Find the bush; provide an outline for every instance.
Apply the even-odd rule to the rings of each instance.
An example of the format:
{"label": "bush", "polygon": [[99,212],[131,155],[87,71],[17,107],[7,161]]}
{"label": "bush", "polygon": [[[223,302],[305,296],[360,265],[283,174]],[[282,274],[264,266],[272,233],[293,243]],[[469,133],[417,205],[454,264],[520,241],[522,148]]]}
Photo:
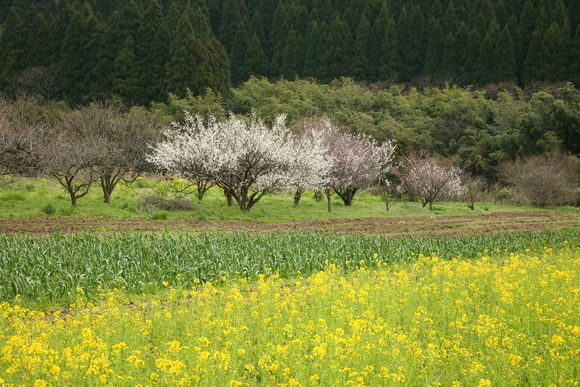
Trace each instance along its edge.
{"label": "bush", "polygon": [[567,155],[560,152],[556,152],[549,154],[530,157],[503,164],[500,169],[502,179],[507,183],[512,185],[532,204],[540,207],[549,206],[559,206],[573,203],[577,195],[579,176],[578,166],[574,159]]}
{"label": "bush", "polygon": [[41,208],[41,210],[45,215],[50,216],[55,214],[56,210],[52,204],[50,203],[48,203]]}
{"label": "bush", "polygon": [[186,211],[195,210],[196,208],[191,201],[186,200],[178,198],[168,199],[163,198],[156,196],[148,196],[144,198],[142,205],[145,211],[149,214],[153,213],[155,210],[170,211]]}

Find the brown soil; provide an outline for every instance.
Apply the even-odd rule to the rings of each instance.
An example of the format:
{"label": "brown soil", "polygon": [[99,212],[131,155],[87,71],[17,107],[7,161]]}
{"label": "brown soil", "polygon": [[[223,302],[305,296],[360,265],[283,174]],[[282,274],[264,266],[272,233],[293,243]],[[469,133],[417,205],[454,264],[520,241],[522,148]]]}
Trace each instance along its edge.
{"label": "brown soil", "polygon": [[56,232],[67,233],[89,232],[152,231],[177,231],[198,233],[227,231],[238,232],[304,232],[351,233],[373,235],[381,234],[392,236],[422,235],[437,236],[500,232],[541,231],[566,227],[580,227],[580,212],[572,211],[535,211],[533,212],[500,212],[487,215],[423,217],[337,219],[275,223],[268,223],[252,221],[236,222],[213,222],[190,219],[171,221],[160,221],[137,219],[85,218],[67,217],[60,217],[25,219],[0,219],[0,233],[15,233],[44,234]]}

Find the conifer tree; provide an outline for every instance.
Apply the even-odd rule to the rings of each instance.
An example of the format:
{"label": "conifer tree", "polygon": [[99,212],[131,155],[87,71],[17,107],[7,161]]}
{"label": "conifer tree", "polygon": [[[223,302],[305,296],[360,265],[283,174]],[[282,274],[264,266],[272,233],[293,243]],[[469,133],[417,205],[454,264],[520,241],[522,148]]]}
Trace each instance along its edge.
{"label": "conifer tree", "polygon": [[150,0],[147,8],[144,14],[143,19],[138,31],[138,38],[136,41],[137,70],[135,71],[139,74],[138,91],[135,97],[137,103],[144,105],[152,101],[161,101],[161,92],[162,86],[165,76],[164,64],[167,58],[167,49],[169,45],[168,32],[163,16],[161,7],[157,0]]}
{"label": "conifer tree", "polygon": [[556,82],[565,81],[570,63],[569,59],[570,41],[568,25],[566,23],[561,29],[557,22],[553,22],[550,27],[546,32],[543,39],[539,55],[538,73],[538,77],[542,80],[550,82]]}
{"label": "conifer tree", "polygon": [[268,35],[269,39],[266,49],[267,49],[267,55],[273,60],[274,55],[279,49],[283,49],[287,38],[287,34],[291,27],[289,26],[285,16],[285,7],[281,0],[279,0],[278,4],[273,14],[272,19],[272,24],[266,27],[269,29]]}
{"label": "conifer tree", "polygon": [[260,16],[264,30],[264,37],[265,41],[261,42],[263,46],[264,51],[267,55],[268,47],[264,45],[268,44],[269,36],[269,32],[272,27],[273,19],[276,8],[276,4],[275,0],[261,0],[260,7]]}
{"label": "conifer tree", "polygon": [[10,90],[14,82],[24,68],[22,68],[22,64],[26,55],[24,49],[25,45],[24,38],[24,23],[13,6],[9,11],[4,24],[4,30],[0,38],[0,90]]}
{"label": "conifer tree", "polygon": [[222,13],[220,4],[220,0],[207,0],[207,4],[209,15],[209,19],[212,30],[216,36],[218,34],[219,29],[221,22],[221,13]]}
{"label": "conifer tree", "polygon": [[1,0],[0,3],[0,25],[4,22],[5,18],[13,4],[13,1],[9,0]]}
{"label": "conifer tree", "polygon": [[249,38],[244,23],[240,21],[229,55],[231,67],[230,68],[232,83],[235,86],[240,84],[246,81],[249,75],[246,71],[245,63],[247,59],[247,55],[249,44]]}
{"label": "conifer tree", "polygon": [[539,76],[543,65],[540,61],[540,54],[542,46],[542,42],[543,38],[541,33],[537,30],[533,33],[524,64],[522,72],[522,82],[525,84],[531,84],[535,80],[539,80]]}
{"label": "conifer tree", "polygon": [[318,78],[321,58],[321,53],[323,45],[323,42],[321,38],[318,22],[314,21],[310,24],[308,36],[307,37],[305,60],[303,74],[306,76],[311,77]]}
{"label": "conifer tree", "polygon": [[576,30],[578,25],[580,25],[580,3],[576,0],[569,0],[567,8],[570,21],[570,26],[572,31]]}
{"label": "conifer tree", "polygon": [[93,84],[93,94],[100,96],[99,99],[106,99],[113,88],[114,74],[114,63],[116,59],[118,51],[116,36],[114,32],[120,17],[119,11],[114,11],[110,16],[100,36],[99,45],[96,64],[92,71],[95,78],[99,80],[98,83]]}
{"label": "conifer tree", "polygon": [[439,21],[440,22],[443,17],[443,9],[440,0],[434,0],[431,6],[429,14],[429,19],[433,18],[435,21]]}
{"label": "conifer tree", "polygon": [[83,94],[83,98],[85,102],[96,98],[97,96],[93,91],[95,87],[94,85],[99,83],[100,81],[99,77],[94,74],[93,70],[97,64],[97,56],[99,49],[99,43],[101,35],[101,30],[100,25],[96,17],[92,12],[89,8],[84,25],[84,30],[82,34],[86,39],[79,55],[82,59],[82,63],[79,67],[80,74],[84,74],[84,78],[80,89]]}
{"label": "conifer tree", "polygon": [[490,34],[489,33],[485,35],[482,41],[480,49],[480,53],[476,69],[477,79],[478,85],[483,86],[493,82],[494,62],[494,48]]}
{"label": "conifer tree", "polygon": [[489,22],[494,16],[494,12],[490,0],[476,0],[474,5],[471,11],[471,17],[472,19],[476,17],[481,14],[485,20]]}
{"label": "conifer tree", "polygon": [[230,52],[240,23],[243,21],[238,0],[226,0],[222,8],[222,14],[220,20],[220,25],[218,31],[218,36],[224,47],[227,52]]}
{"label": "conifer tree", "polygon": [[507,23],[510,15],[509,15],[507,11],[503,0],[498,0],[498,2],[497,2],[494,10],[495,18],[500,27],[503,28]]}
{"label": "conifer tree", "polygon": [[443,44],[443,51],[442,56],[440,73],[445,79],[449,79],[453,80],[453,84],[457,82],[458,72],[458,60],[459,52],[456,45],[456,40],[455,36],[449,33],[444,37]]}
{"label": "conifer tree", "polygon": [[198,48],[196,43],[191,21],[187,13],[183,13],[176,28],[175,36],[171,43],[169,48],[168,61],[166,64],[167,87],[169,92],[173,93],[181,98],[185,97],[187,89],[191,89],[191,81],[196,70],[196,59],[195,50]]}
{"label": "conifer tree", "polygon": [[330,0],[312,0],[312,10],[316,9],[318,17],[316,20],[320,23],[325,22],[330,25],[333,15],[333,11]]}
{"label": "conifer tree", "polygon": [[139,86],[139,78],[136,70],[137,66],[137,57],[135,53],[135,42],[132,36],[128,35],[123,44],[123,48],[119,52],[115,61],[114,67],[115,67],[114,92],[120,95],[124,103],[128,106],[135,103],[139,98],[138,88]]}
{"label": "conifer tree", "polygon": [[304,52],[302,48],[303,42],[302,36],[297,34],[295,30],[291,29],[288,34],[288,37],[284,48],[283,55],[284,60],[280,70],[281,74],[287,79],[292,79],[297,76],[301,76],[304,63]]}
{"label": "conifer tree", "polygon": [[456,34],[459,27],[459,20],[456,14],[455,7],[453,1],[454,0],[450,0],[448,4],[447,8],[441,22],[441,26],[443,30],[444,34]]}
{"label": "conifer tree", "polygon": [[260,14],[257,9],[252,17],[249,28],[248,34],[251,36],[255,34],[259,40],[262,47],[267,43],[264,27],[262,21]]}
{"label": "conifer tree", "polygon": [[71,21],[74,12],[72,8],[69,4],[66,4],[55,17],[49,27],[49,63],[59,63],[60,59],[60,55],[66,31]]}
{"label": "conifer tree", "polygon": [[81,56],[84,48],[87,43],[87,37],[85,37],[85,27],[83,17],[80,11],[76,11],[73,15],[63,43],[63,49],[61,53],[61,61],[60,65],[64,77],[63,82],[63,87],[67,101],[75,103],[81,103],[83,98],[84,91],[82,86],[85,79],[83,60],[86,59]]}
{"label": "conifer tree", "polygon": [[558,23],[560,27],[564,26],[565,24],[569,24],[569,19],[567,10],[565,5],[564,4],[563,0],[555,0],[554,6],[551,19],[553,23],[554,22]]}
{"label": "conifer tree", "polygon": [[540,33],[543,36],[547,30],[550,26],[551,25],[550,16],[546,9],[542,7],[536,19],[536,23],[535,27]]}
{"label": "conifer tree", "polygon": [[175,36],[170,45],[168,59],[166,64],[167,84],[167,90],[182,98],[186,96],[188,88],[193,94],[198,94],[204,91],[209,87],[215,92],[223,95],[229,92],[230,79],[229,62],[223,46],[214,37],[203,39],[195,36],[191,23],[191,19],[188,13],[184,12],[178,23]]}
{"label": "conifer tree", "polygon": [[444,40],[443,31],[438,21],[432,18],[433,29],[429,35],[429,42],[428,44],[425,62],[422,70],[422,74],[428,76],[438,79],[443,75],[441,66],[443,58],[444,44]]}
{"label": "conifer tree", "polygon": [[505,82],[503,81],[514,82],[517,80],[516,73],[516,63],[512,39],[507,25],[503,30],[498,41],[494,54],[495,65],[491,81],[494,83]]}
{"label": "conifer tree", "polygon": [[249,78],[251,76],[263,76],[269,72],[268,65],[268,61],[263,49],[260,41],[255,32],[249,42],[247,54],[247,58],[244,65],[245,69],[241,72]]}
{"label": "conifer tree", "polygon": [[521,84],[521,75],[525,58],[524,50],[523,46],[522,39],[516,16],[512,15],[507,25],[512,41],[513,48],[516,67],[516,75],[517,79]]}
{"label": "conifer tree", "polygon": [[309,20],[309,16],[308,11],[305,5],[303,3],[299,7],[297,15],[297,19],[294,25],[294,29],[298,36],[304,37],[308,34]]}
{"label": "conifer tree", "polygon": [[167,94],[167,82],[165,66],[169,59],[169,49],[171,41],[170,33],[165,21],[158,26],[144,61],[147,65],[147,71],[141,74],[140,85],[144,92],[144,98],[140,103],[145,104],[152,101],[157,102],[162,102],[166,100]]}
{"label": "conifer tree", "polygon": [[342,76],[347,75],[347,69],[345,66],[346,59],[344,55],[344,43],[346,36],[346,26],[340,19],[338,12],[335,12],[333,20],[329,26],[328,37],[327,37],[325,49],[321,59],[322,68],[321,71],[324,71],[324,76],[321,80],[322,82],[327,83]]}
{"label": "conifer tree", "polygon": [[380,73],[380,80],[394,82],[398,77],[400,72],[401,62],[399,54],[395,21],[389,17],[387,21],[384,37],[384,41],[382,49],[380,52],[383,54],[382,61],[380,62],[381,66],[379,69]]}
{"label": "conifer tree", "polygon": [[460,24],[463,20],[463,22],[469,23],[468,22],[470,15],[471,9],[470,0],[455,0],[454,3],[455,11],[459,20]]}
{"label": "conifer tree", "polygon": [[401,80],[408,81],[420,74],[425,59],[426,49],[425,22],[421,10],[417,7],[411,7],[407,16],[406,4],[402,11],[397,27],[397,36],[399,44],[399,51],[401,58],[402,65],[401,72]]}
{"label": "conifer tree", "polygon": [[377,81],[384,76],[380,74],[386,54],[382,51],[387,47],[384,45],[389,44],[385,35],[389,18],[389,12],[386,1],[382,7],[379,13],[373,22],[370,30],[369,45],[369,76],[370,80]]}
{"label": "conifer tree", "polygon": [[42,14],[38,10],[35,4],[31,4],[24,18],[23,40],[25,45],[25,58],[21,64],[22,68],[48,65],[48,25]]}
{"label": "conifer tree", "polygon": [[366,17],[367,16],[363,13],[360,19],[357,31],[354,52],[354,58],[350,73],[355,79],[362,80],[368,79],[370,75],[369,47],[370,43],[370,23]]}
{"label": "conifer tree", "polygon": [[345,30],[345,37],[343,41],[343,64],[344,72],[343,76],[350,76],[349,71],[352,66],[352,62],[354,61],[354,56],[355,38],[348,27],[347,23],[343,23]]}
{"label": "conifer tree", "polygon": [[119,11],[119,18],[112,31],[113,35],[114,45],[113,49],[115,54],[115,57],[122,48],[127,36],[131,35],[133,37],[138,36],[138,30],[140,26],[142,16],[139,8],[135,0],[125,0]]}
{"label": "conifer tree", "polygon": [[277,35],[275,39],[272,38],[270,41],[274,48],[271,63],[271,75],[276,76],[276,77],[280,75],[280,68],[282,67],[284,59],[284,49],[288,40],[288,36],[290,29],[289,25],[285,21],[277,31]]}
{"label": "conifer tree", "polygon": [[487,33],[489,33],[491,39],[492,47],[496,45],[500,37],[502,30],[502,29],[499,24],[494,17],[489,24],[488,30]]}
{"label": "conifer tree", "polygon": [[453,73],[458,83],[462,83],[464,81],[462,76],[463,72],[464,64],[464,55],[467,49],[470,32],[465,22],[461,22],[455,36],[454,42],[455,46],[456,64]]}
{"label": "conifer tree", "polygon": [[570,53],[570,66],[568,74],[569,79],[572,81],[577,88],[580,86],[580,24],[578,24],[574,37],[572,41]]}
{"label": "conifer tree", "polygon": [[465,51],[463,57],[463,66],[461,70],[461,75],[462,83],[472,85],[476,85],[478,81],[477,67],[478,67],[481,43],[480,38],[479,32],[475,28],[471,30],[469,35]]}
{"label": "conifer tree", "polygon": [[532,39],[533,32],[535,31],[536,19],[536,14],[532,0],[526,0],[523,10],[520,16],[520,22],[519,26],[522,37],[522,44],[524,52],[527,52],[529,46]]}

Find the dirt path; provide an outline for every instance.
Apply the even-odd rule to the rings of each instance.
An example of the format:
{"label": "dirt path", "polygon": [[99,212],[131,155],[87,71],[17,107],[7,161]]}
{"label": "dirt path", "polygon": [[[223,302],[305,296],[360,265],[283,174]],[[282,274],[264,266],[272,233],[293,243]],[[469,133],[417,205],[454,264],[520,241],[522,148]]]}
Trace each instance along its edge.
{"label": "dirt path", "polygon": [[269,232],[301,232],[352,233],[375,235],[382,234],[393,236],[420,235],[438,236],[498,232],[539,231],[568,227],[580,227],[580,212],[572,211],[535,211],[533,212],[500,212],[488,215],[423,217],[337,219],[275,223],[267,223],[251,221],[237,222],[213,222],[197,220],[158,221],[138,219],[125,219],[58,217],[29,219],[0,219],[0,233],[14,233],[45,234],[55,232],[69,233],[74,232],[116,232],[128,230],[136,232],[151,231],[214,232],[224,231]]}

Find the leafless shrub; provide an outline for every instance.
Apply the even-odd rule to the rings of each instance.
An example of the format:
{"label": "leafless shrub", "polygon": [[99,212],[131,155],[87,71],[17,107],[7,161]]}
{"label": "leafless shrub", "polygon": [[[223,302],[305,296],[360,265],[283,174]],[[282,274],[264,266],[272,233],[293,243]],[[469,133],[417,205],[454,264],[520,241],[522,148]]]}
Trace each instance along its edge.
{"label": "leafless shrub", "polygon": [[23,71],[16,82],[18,87],[19,87],[25,92],[31,93],[34,95],[40,95],[48,100],[52,98],[59,85],[61,78],[61,74],[60,67],[54,63],[48,66],[44,66],[30,67]]}
{"label": "leafless shrub", "polygon": [[160,210],[172,212],[173,211],[188,211],[195,210],[196,207],[191,201],[179,198],[174,198],[170,199],[164,198],[157,196],[146,196],[143,200],[142,207],[148,215],[156,210]]}
{"label": "leafless shrub", "polygon": [[549,154],[530,157],[503,164],[501,170],[502,179],[516,188],[531,204],[541,207],[566,205],[574,202],[578,189],[579,176],[578,164],[569,156],[560,152],[554,152]]}
{"label": "leafless shrub", "polygon": [[487,185],[487,183],[484,178],[480,177],[470,177],[464,184],[464,199],[468,202],[467,206],[474,211],[475,207],[475,203],[478,201],[483,201],[484,196]]}
{"label": "leafless shrub", "polygon": [[13,174],[36,175],[38,171],[41,157],[40,150],[43,140],[48,136],[48,125],[43,120],[34,118],[34,112],[30,112],[28,104],[24,101],[19,101],[12,103],[4,99],[0,99],[0,175]]}

